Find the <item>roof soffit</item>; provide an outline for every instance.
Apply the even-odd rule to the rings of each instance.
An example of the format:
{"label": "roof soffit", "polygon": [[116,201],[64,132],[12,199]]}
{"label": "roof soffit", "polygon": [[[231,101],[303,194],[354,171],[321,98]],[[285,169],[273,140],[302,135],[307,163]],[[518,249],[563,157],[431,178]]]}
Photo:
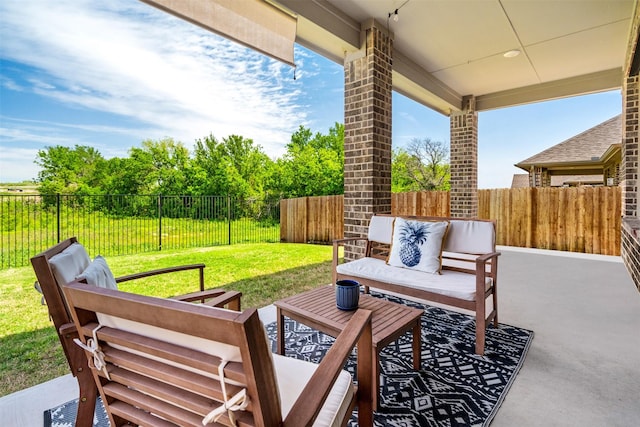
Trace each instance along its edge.
{"label": "roof soffit", "polygon": [[[406,0],[375,1],[365,0],[272,0],[285,6],[299,16],[297,42],[342,64],[345,53],[360,49],[359,23],[374,19],[387,23],[394,36],[394,89],[421,103],[444,113],[459,109],[462,95],[476,95],[478,111],[619,88],[622,82],[622,74],[632,17],[637,0],[591,0],[577,5],[572,1],[543,2],[512,0],[461,0],[453,2]],[[509,49],[521,49],[522,55],[506,60],[502,54]],[[386,18],[399,7],[398,23]]]}

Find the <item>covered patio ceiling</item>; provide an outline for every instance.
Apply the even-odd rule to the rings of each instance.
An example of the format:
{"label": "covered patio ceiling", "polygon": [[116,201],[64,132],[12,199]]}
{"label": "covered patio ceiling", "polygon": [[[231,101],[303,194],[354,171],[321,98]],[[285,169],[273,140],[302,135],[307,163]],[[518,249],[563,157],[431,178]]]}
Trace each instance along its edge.
{"label": "covered patio ceiling", "polygon": [[[418,102],[444,114],[460,110],[463,96],[475,94],[478,111],[621,88],[625,58],[636,0],[541,1],[529,0],[268,0],[272,4],[282,7],[297,17],[296,42],[339,63],[343,63],[344,56],[361,49],[361,24],[375,20],[394,34],[393,70],[393,89]],[[519,55],[509,58],[503,54],[518,49]]]}

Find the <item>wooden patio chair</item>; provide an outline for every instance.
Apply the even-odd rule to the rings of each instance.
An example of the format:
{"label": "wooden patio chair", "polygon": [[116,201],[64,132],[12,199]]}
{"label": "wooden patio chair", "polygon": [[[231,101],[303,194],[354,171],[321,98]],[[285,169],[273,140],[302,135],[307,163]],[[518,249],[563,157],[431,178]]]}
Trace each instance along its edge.
{"label": "wooden patio chair", "polygon": [[[84,249],[78,242],[76,238],[72,236],[30,259],[37,279],[36,286],[44,296],[50,317],[53,322],[71,371],[78,381],[79,391],[79,399],[76,423],[78,427],[92,427],[97,394],[97,389],[87,364],[87,360],[82,351],[73,341],[78,335],[60,285],[68,283],[86,270],[90,261]],[[115,278],[115,282],[119,283],[144,277],[180,271],[199,270],[199,291],[174,298],[186,301],[199,301],[205,304],[215,306],[224,306],[239,311],[241,293],[233,291],[215,290],[204,290],[204,263],[166,268]]]}
{"label": "wooden patio chair", "polygon": [[[350,417],[354,405],[358,404],[359,426],[372,426],[371,394],[372,339],[370,310],[357,310],[319,365],[271,353],[269,342],[256,308],[238,312],[71,283],[64,288],[83,347],[112,426],[119,426],[127,424],[151,426],[200,426],[204,425],[249,426],[342,426]],[[358,387],[354,385],[351,375],[342,369],[356,343],[358,347]]]}

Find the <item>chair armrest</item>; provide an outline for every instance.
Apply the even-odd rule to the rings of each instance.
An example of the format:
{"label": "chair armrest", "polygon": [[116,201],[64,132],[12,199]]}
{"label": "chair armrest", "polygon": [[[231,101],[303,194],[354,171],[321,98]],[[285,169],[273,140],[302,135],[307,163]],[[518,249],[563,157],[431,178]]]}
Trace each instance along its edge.
{"label": "chair armrest", "polygon": [[489,274],[493,281],[492,287],[495,288],[497,279],[497,269],[498,257],[502,254],[498,252],[487,253],[476,258],[476,295],[487,295],[485,280],[487,273],[486,266],[487,262],[491,262]]}
{"label": "chair armrest", "polygon": [[200,281],[200,291],[204,291],[204,272],[205,264],[192,264],[190,265],[186,265],[170,267],[147,271],[123,276],[116,278],[116,283],[119,283],[142,278],[163,274],[183,271],[199,269]]}
{"label": "chair armrest", "polygon": [[476,259],[476,263],[478,264],[479,262],[484,263],[490,259],[495,258],[496,258],[502,254],[499,252],[492,252],[482,255],[478,256]]}
{"label": "chair armrest", "polygon": [[336,264],[337,266],[338,254],[338,248],[346,243],[350,242],[363,241],[368,241],[368,239],[367,238],[359,237],[351,237],[353,238],[349,238],[337,239],[333,240],[333,251],[334,271],[335,269]]}
{"label": "chair armrest", "polygon": [[[63,349],[72,374],[76,378],[82,371],[88,367],[87,360],[83,350],[74,343],[74,339],[79,338],[79,335],[76,327],[74,323],[65,323],[58,328],[58,332],[60,337]],[[90,374],[88,378],[93,378]]]}
{"label": "chair armrest", "polygon": [[[64,337],[67,338],[71,338],[71,340],[78,337],[78,335],[76,327],[74,323],[67,323],[62,325],[59,329],[59,334]],[[73,337],[70,336],[73,335]]]}
{"label": "chair armrest", "polygon": [[190,293],[173,297],[171,299],[187,302],[200,301],[204,304],[213,307],[223,307],[227,304],[229,309],[237,311],[241,311],[241,299],[242,293],[235,291],[227,291],[219,289],[212,289],[210,290],[202,291]]}
{"label": "chair armrest", "polygon": [[486,272],[486,263],[491,261],[492,276],[494,277],[494,268],[496,268],[497,261],[497,257],[502,254],[499,252],[494,252],[486,254],[477,257],[475,261],[476,263],[476,274],[481,271]]}
{"label": "chair armrest", "polygon": [[341,246],[348,242],[363,241],[368,241],[368,238],[358,237],[354,237],[350,238],[337,239],[333,240],[333,249],[332,272],[332,278],[333,284],[335,284],[337,277],[336,269],[338,265],[338,256],[339,246]]}
{"label": "chair armrest", "polygon": [[[364,414],[371,413],[371,383],[372,353],[371,349],[372,343],[371,319],[372,315],[370,310],[358,309],[338,336],[296,401],[292,407],[283,424],[285,426],[291,426],[312,425],[352,350],[357,342],[358,348],[358,400],[366,405],[368,404],[369,408],[358,407],[358,412]],[[365,427],[365,423],[358,424]]]}
{"label": "chair armrest", "polygon": [[337,245],[342,245],[345,243],[355,241],[363,240],[365,241],[369,239],[365,237],[350,237],[352,238],[334,239],[333,242],[334,247]]}

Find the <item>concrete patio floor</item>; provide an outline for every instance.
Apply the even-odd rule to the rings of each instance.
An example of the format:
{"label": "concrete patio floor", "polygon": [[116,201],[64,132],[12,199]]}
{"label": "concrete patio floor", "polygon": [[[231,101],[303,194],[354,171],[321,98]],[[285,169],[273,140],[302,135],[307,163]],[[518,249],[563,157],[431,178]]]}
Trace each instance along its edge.
{"label": "concrete patio floor", "polygon": [[[636,290],[619,257],[598,256],[502,247],[499,262],[499,322],[534,330],[535,336],[524,364],[491,425],[495,427],[532,426],[640,426],[640,293]],[[0,419],[5,426],[26,427],[43,425],[43,411],[77,397],[75,381],[69,374],[47,383],[0,398]],[[272,307],[261,309],[261,316],[266,323],[276,318]]]}

